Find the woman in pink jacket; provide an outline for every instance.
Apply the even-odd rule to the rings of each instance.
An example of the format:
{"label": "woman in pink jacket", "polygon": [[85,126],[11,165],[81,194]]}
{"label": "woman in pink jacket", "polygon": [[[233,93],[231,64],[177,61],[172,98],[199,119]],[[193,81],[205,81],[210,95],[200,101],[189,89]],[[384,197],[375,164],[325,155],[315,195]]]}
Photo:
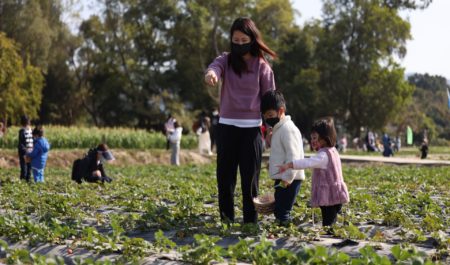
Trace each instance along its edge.
{"label": "woman in pink jacket", "polygon": [[290,168],[299,169],[313,168],[312,180],[311,203],[312,207],[320,207],[322,214],[322,220],[323,226],[330,226],[336,222],[337,214],[340,213],[343,204],[349,202],[349,196],[347,188],[343,178],[340,158],[338,152],[335,147],[336,143],[336,132],[332,118],[324,118],[315,122],[312,128],[311,139],[311,144],[314,150],[319,151],[316,155],[309,158],[296,160],[279,166],[279,173],[283,172]]}

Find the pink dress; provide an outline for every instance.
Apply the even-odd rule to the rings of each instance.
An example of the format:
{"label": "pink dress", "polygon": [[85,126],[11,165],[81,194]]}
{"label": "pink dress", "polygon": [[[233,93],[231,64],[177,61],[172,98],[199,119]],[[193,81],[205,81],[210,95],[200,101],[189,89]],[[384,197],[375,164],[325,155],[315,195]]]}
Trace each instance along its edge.
{"label": "pink dress", "polygon": [[312,180],[311,203],[312,207],[326,206],[330,206],[349,202],[349,196],[347,187],[343,180],[341,163],[338,151],[334,147],[330,148],[321,148],[318,152],[326,152],[328,159],[328,165],[326,169],[315,168],[313,171]]}

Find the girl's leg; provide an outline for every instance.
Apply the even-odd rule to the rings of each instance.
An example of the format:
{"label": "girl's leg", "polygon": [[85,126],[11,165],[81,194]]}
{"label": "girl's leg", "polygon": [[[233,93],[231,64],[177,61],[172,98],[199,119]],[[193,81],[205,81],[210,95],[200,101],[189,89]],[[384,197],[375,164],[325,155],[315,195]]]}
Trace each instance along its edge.
{"label": "girl's leg", "polygon": [[337,204],[339,205],[327,206],[322,206],[320,207],[322,214],[322,218],[323,222],[322,225],[325,226],[330,226],[334,224],[336,222],[337,218],[337,214],[340,213],[340,212],[342,208],[342,204]]}

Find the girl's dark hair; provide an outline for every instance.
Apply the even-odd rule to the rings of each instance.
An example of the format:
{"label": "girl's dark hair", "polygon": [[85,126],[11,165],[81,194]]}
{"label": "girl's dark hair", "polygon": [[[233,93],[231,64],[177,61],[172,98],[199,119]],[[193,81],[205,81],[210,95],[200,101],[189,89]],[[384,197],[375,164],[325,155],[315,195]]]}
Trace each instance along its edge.
{"label": "girl's dark hair", "polygon": [[262,114],[264,115],[264,113],[270,110],[274,110],[278,111],[282,106],[285,110],[286,108],[285,100],[282,93],[278,90],[270,90],[272,91],[268,91],[262,96],[261,100],[260,109]]}
{"label": "girl's dark hair", "polygon": [[37,126],[33,129],[32,134],[34,136],[42,137],[44,134],[44,130],[42,126]]}
{"label": "girl's dark hair", "polygon": [[326,144],[327,142],[327,147],[334,147],[336,144],[336,139],[337,137],[333,119],[330,117],[325,117],[314,122],[313,126],[312,127],[312,132],[316,132],[319,136],[319,138],[325,140]]}
{"label": "girl's dark hair", "polygon": [[[232,44],[232,40],[233,32],[237,30],[245,34],[251,38],[251,45],[250,54],[255,57],[262,58],[264,59],[264,52],[268,54],[273,58],[276,58],[276,53],[269,48],[264,42],[260,33],[254,22],[250,18],[240,17],[235,20],[232,25],[230,31],[230,48]],[[235,73],[241,76],[242,72],[247,71],[247,65],[242,56],[237,55],[231,52],[228,61],[228,65],[232,65],[231,66]]]}

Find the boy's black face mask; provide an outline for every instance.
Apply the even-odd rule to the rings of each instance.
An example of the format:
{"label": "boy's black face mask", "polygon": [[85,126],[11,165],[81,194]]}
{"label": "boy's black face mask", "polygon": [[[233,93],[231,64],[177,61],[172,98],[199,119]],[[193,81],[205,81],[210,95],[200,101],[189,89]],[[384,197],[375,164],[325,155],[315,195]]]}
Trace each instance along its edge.
{"label": "boy's black face mask", "polygon": [[265,122],[273,128],[280,120],[280,118],[279,117],[275,117],[273,118],[269,118],[265,119]]}

